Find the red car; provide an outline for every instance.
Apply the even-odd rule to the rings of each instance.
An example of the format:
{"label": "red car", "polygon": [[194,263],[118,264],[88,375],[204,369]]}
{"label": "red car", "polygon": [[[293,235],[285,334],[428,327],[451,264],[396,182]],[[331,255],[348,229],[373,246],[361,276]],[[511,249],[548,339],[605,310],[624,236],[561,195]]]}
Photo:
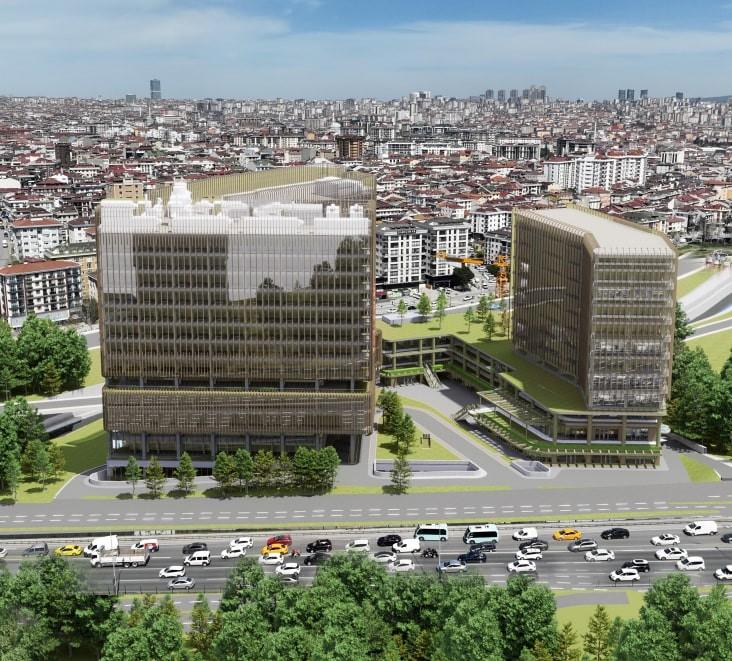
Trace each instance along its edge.
{"label": "red car", "polygon": [[281,534],[283,535],[278,535],[271,537],[267,540],[267,545],[278,544],[284,544],[288,546],[292,546],[292,540],[291,535],[287,534]]}

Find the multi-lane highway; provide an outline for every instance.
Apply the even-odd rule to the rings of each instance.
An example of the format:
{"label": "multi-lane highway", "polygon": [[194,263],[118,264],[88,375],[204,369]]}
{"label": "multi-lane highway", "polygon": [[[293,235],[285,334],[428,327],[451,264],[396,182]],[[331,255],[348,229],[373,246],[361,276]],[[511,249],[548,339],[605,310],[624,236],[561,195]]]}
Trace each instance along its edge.
{"label": "multi-lane highway", "polygon": [[[714,570],[732,563],[732,545],[720,542],[721,533],[732,531],[732,522],[720,522],[720,535],[708,537],[686,537],[681,532],[682,524],[675,522],[646,524],[629,522],[630,539],[601,541],[600,533],[606,526],[579,526],[585,538],[596,539],[600,547],[614,551],[616,560],[604,562],[586,562],[583,554],[568,551],[568,542],[553,541],[551,537],[556,527],[539,527],[540,538],[549,541],[549,548],[537,563],[536,580],[555,589],[613,589],[614,585],[608,578],[609,573],[630,559],[643,558],[650,561],[650,571],[642,574],[639,583],[621,584],[621,588],[647,589],[652,582],[677,570],[675,562],[655,560],[656,548],[650,544],[650,538],[662,532],[673,532],[681,537],[680,545],[691,556],[702,556],[707,564],[704,571],[687,572],[693,583],[699,586],[715,584]],[[211,565],[207,567],[190,567],[186,573],[196,581],[193,592],[220,593],[236,560],[221,560],[220,553],[234,536],[208,535],[193,538],[189,536],[160,537],[160,551],[152,554],[148,566],[139,568],[91,568],[88,558],[70,558],[71,562],[85,573],[91,590],[98,592],[113,591],[113,576],[118,577],[120,594],[148,592],[166,592],[168,580],[157,577],[160,569],[183,562],[182,546],[191,541],[206,541],[211,552]],[[519,544],[510,538],[515,527],[502,526],[500,542],[496,551],[489,554],[486,564],[470,564],[466,573],[482,575],[488,584],[504,584],[508,575],[506,564],[512,560]],[[368,538],[372,552],[380,550],[375,541],[384,531],[326,531],[293,533],[293,546],[304,553],[307,542],[326,537],[332,541],[335,553],[342,553],[347,541],[357,538]],[[422,547],[432,546],[440,552],[440,560],[454,559],[468,548],[462,541],[463,527],[451,527],[448,542],[423,542]],[[12,572],[22,560],[21,552],[30,542],[17,540],[2,543],[9,550],[5,562]],[[418,554],[404,556],[414,558],[417,572],[435,573],[438,559],[424,559]],[[318,569],[301,564],[300,585],[306,586],[312,583]],[[248,552],[251,557],[258,557],[260,548],[271,533],[254,535],[254,546]],[[411,537],[414,529],[390,529],[405,537]],[[133,538],[120,539],[121,551],[129,547]],[[64,541],[87,544],[88,538],[72,538]],[[274,574],[275,566],[264,566],[265,574]],[[287,557],[287,561],[299,562],[303,559]],[[59,543],[48,544],[53,550]]]}

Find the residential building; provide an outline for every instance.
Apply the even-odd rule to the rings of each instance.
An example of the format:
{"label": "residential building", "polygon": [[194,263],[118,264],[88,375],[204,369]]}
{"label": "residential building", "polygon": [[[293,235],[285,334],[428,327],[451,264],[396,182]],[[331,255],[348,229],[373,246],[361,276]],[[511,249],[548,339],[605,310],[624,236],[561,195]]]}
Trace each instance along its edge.
{"label": "residential building", "polygon": [[605,153],[582,154],[550,158],[544,164],[544,178],[562,189],[573,188],[578,194],[587,188],[596,188],[611,189],[616,183],[625,182],[644,185],[647,177],[647,153],[637,150],[622,151],[610,150]]}
{"label": "residential building", "polygon": [[471,225],[471,233],[484,235],[506,227],[510,226],[512,212],[511,207],[507,206],[503,207],[486,205],[478,208],[470,213],[469,218]]}
{"label": "residential building", "polygon": [[423,223],[405,222],[386,222],[378,224],[376,228],[376,286],[399,286],[405,284],[417,284],[423,282],[425,278],[426,258],[428,230]]}
{"label": "residential building", "polygon": [[137,201],[142,201],[144,198],[144,184],[131,178],[127,178],[119,182],[113,183],[107,186],[107,199],[123,199]]}
{"label": "residential building", "polygon": [[96,243],[93,241],[77,242],[58,246],[46,252],[46,259],[54,261],[66,261],[70,260],[75,262],[79,265],[80,269],[82,292],[82,296],[86,301],[90,296],[90,292],[89,275],[97,272],[97,256]]}
{"label": "residential building", "polygon": [[242,449],[292,453],[300,446],[315,448],[334,445],[346,462],[358,462],[362,436],[372,433],[374,402],[373,375],[373,321],[375,180],[371,177],[331,166],[287,168],[210,178],[160,187],[143,202],[104,200],[98,229],[100,334],[102,348],[104,423],[109,436],[108,470],[118,474],[132,454],[144,465],[154,454],[167,469],[175,466],[182,452],[188,452],[201,472],[211,471],[216,452]]}
{"label": "residential building", "polygon": [[46,252],[56,247],[62,243],[63,225],[53,218],[22,218],[12,222],[10,228],[12,243],[12,250],[20,262],[33,258],[42,258]]}
{"label": "residential building", "polygon": [[511,229],[507,227],[503,227],[492,231],[486,232],[484,238],[484,252],[486,263],[494,263],[499,254],[510,258],[511,254],[512,237],[512,233]]}
{"label": "residential building", "polygon": [[63,260],[53,261],[49,260],[12,265],[0,269],[0,315],[14,328],[19,328],[30,314],[57,322],[69,320],[79,316],[82,302],[80,265],[76,262]]}
{"label": "residential building", "polygon": [[336,149],[337,157],[342,160],[360,160],[363,158],[365,138],[359,135],[340,135],[336,137]]}
{"label": "residential building", "polygon": [[437,218],[424,223],[428,230],[427,241],[426,271],[427,279],[432,283],[443,282],[449,279],[455,267],[460,265],[460,259],[470,257],[470,244],[469,237],[472,226],[469,222],[444,218]]}

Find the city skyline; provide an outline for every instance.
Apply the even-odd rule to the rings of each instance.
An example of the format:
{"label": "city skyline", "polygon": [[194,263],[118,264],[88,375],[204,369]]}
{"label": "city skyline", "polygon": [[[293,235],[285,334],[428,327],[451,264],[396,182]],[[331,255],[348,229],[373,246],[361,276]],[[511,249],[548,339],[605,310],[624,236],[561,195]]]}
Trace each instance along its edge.
{"label": "city skyline", "polygon": [[[408,3],[392,6],[378,0],[369,4],[369,12],[332,0],[280,0],[276,2],[217,0],[200,3],[167,0],[91,3],[87,0],[72,0],[62,6],[44,1],[1,0],[4,21],[0,29],[0,53],[8,62],[24,53],[24,68],[7,70],[0,94],[120,98],[130,92],[144,98],[149,78],[160,78],[169,98],[340,98],[369,96],[385,99],[398,97],[413,89],[430,89],[436,94],[460,97],[479,94],[485,90],[546,84],[553,98],[613,99],[619,87],[650,89],[650,96],[670,96],[683,89],[690,98],[732,94],[732,81],[720,76],[722,62],[732,50],[732,3],[716,0],[689,6],[681,2],[647,2],[640,6],[623,0],[610,7],[586,6],[573,0],[549,9],[540,2],[523,3],[520,8],[497,6],[482,7],[459,1],[446,8],[435,2],[421,3],[418,17]],[[51,55],[57,67],[46,66]],[[79,39],[61,38],[74,33]]]}

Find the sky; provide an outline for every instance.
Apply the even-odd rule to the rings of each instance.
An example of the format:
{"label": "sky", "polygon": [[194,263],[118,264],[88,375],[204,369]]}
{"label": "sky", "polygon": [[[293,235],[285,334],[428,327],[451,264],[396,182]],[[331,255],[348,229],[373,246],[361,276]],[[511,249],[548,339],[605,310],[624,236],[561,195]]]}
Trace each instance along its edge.
{"label": "sky", "polygon": [[732,0],[385,0],[0,0],[0,95],[35,95],[119,98],[128,93],[148,96],[150,78],[159,78],[166,98],[397,98],[417,89],[457,97],[479,94],[490,88],[519,88],[545,84],[551,97],[592,99],[615,98],[618,88],[649,89],[650,96],[667,96],[682,90],[689,96],[732,95]]}

